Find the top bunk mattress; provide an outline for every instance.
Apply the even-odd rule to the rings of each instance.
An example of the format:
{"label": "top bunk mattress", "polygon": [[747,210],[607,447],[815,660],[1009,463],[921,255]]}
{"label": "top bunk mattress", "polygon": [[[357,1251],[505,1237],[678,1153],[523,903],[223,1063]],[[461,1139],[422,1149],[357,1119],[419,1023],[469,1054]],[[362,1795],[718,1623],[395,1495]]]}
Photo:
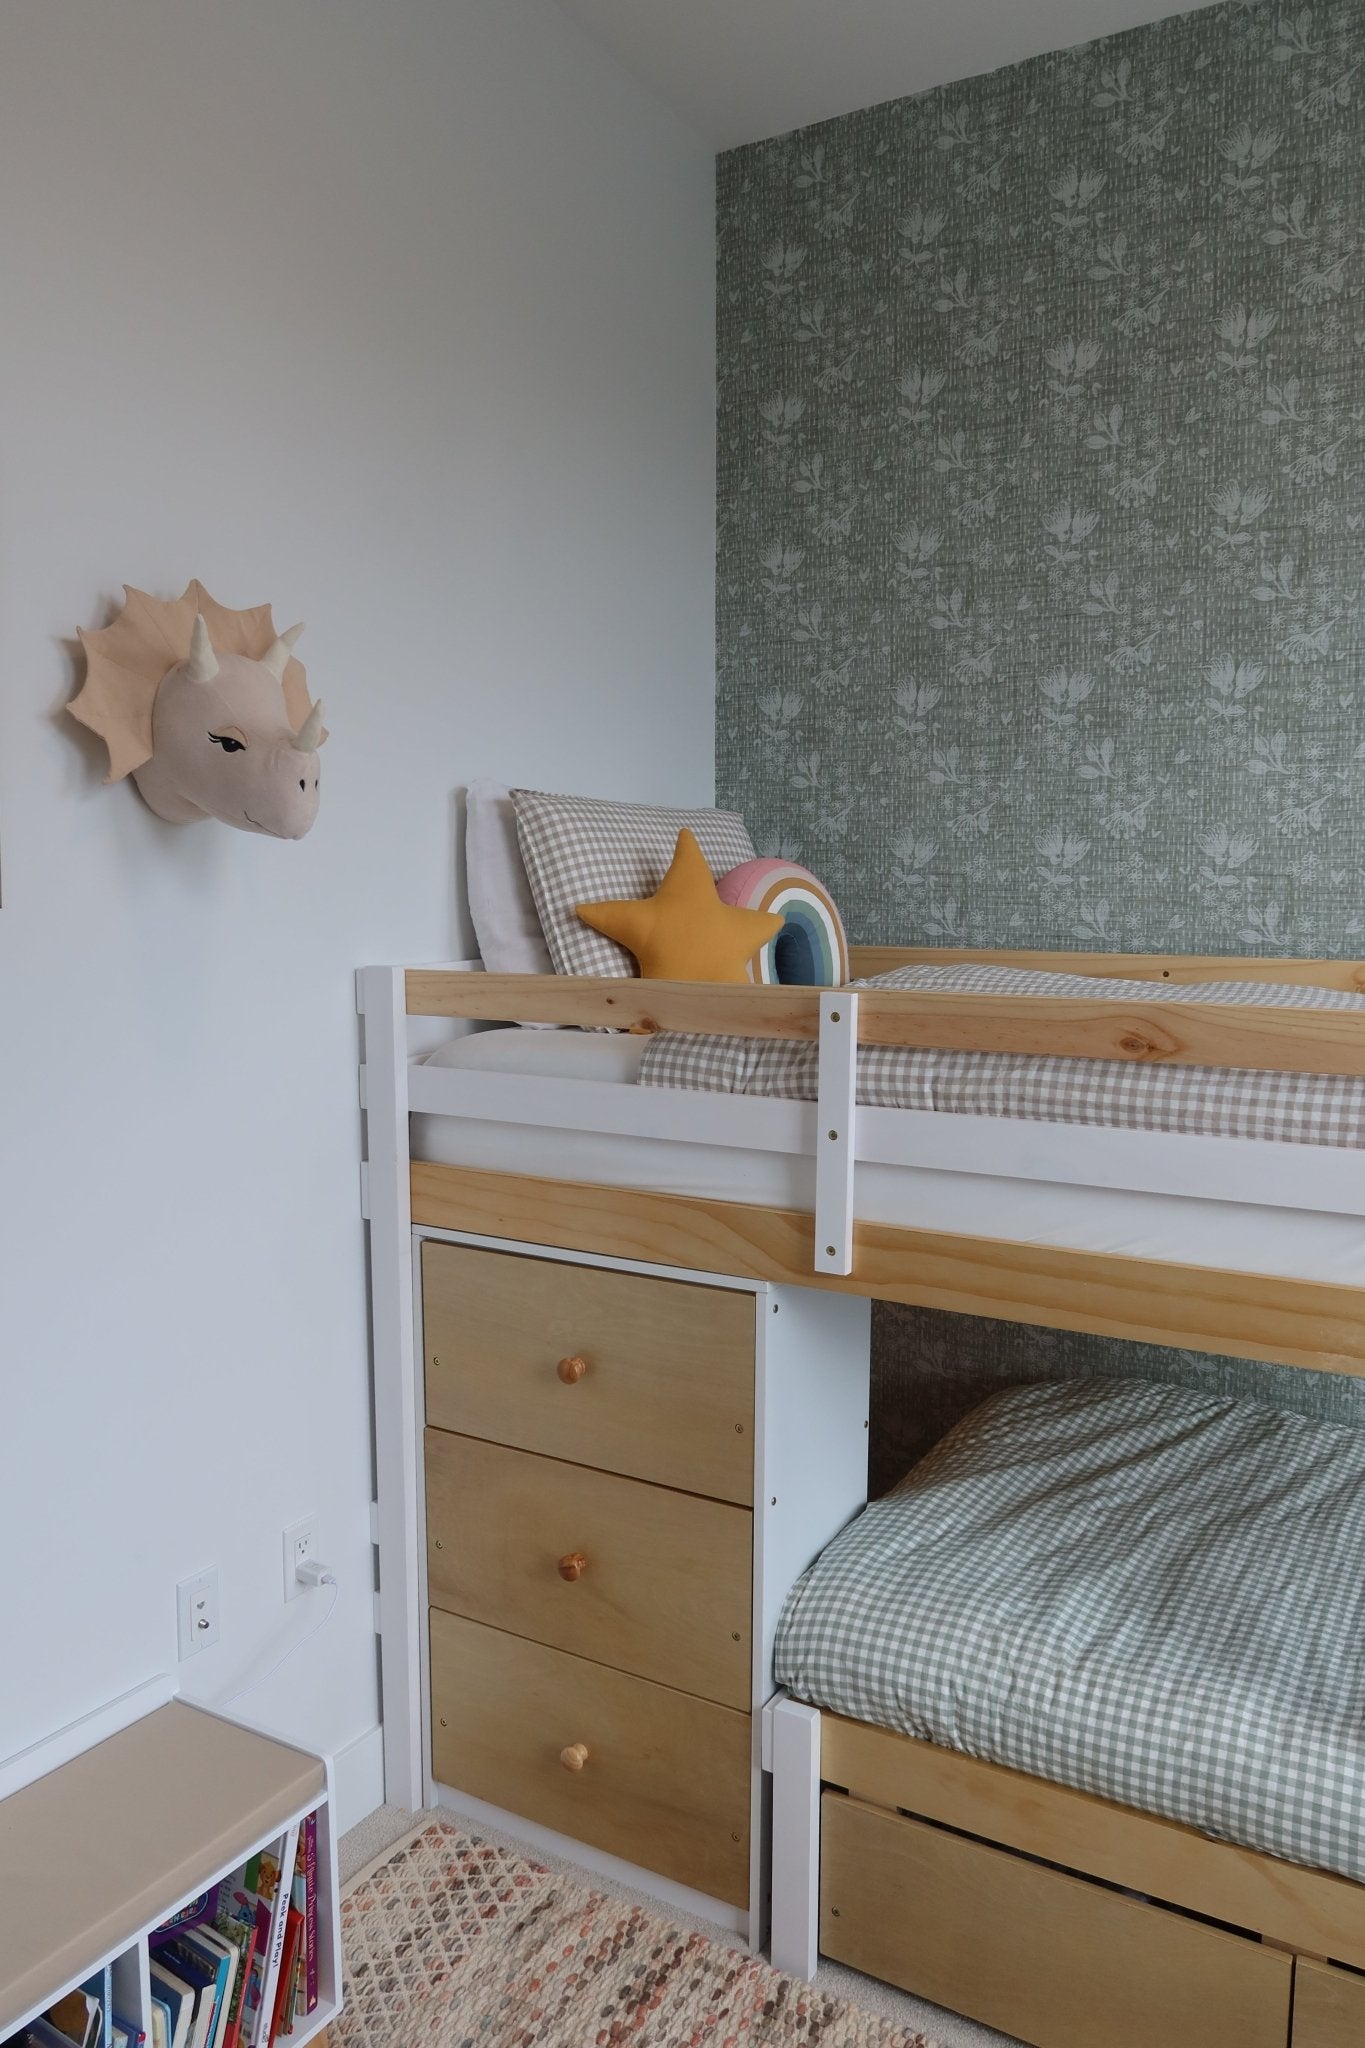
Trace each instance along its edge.
{"label": "top bunk mattress", "polygon": [[[1064,1057],[965,1052],[889,1046],[863,1046],[858,1053],[857,1100],[869,1106],[1342,1147],[1365,1146],[1365,1079]],[[938,993],[1074,997],[1151,1005],[1195,999],[1212,1004],[1365,1012],[1365,995],[1311,986],[1222,981],[1191,986],[983,966],[901,968],[851,986]],[[815,1042],[663,1032],[647,1041],[638,1079],[645,1086],[816,1100],[819,1049]]]}
{"label": "top bunk mattress", "polygon": [[978,1407],[888,1494],[850,1523],[792,1589],[778,1624],[775,1679],[800,1700],[1197,1827],[1209,1835],[1365,1881],[1365,1431],[1167,1386],[1100,1378],[1012,1389]]}

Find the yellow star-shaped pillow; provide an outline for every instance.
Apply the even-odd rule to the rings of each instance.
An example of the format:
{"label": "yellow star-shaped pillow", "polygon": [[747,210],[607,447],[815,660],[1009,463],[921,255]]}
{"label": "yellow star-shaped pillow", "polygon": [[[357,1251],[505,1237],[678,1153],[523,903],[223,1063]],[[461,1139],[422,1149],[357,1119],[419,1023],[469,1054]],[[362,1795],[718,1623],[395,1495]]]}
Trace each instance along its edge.
{"label": "yellow star-shaped pillow", "polygon": [[781,915],[732,907],[721,902],[711,871],[692,831],[680,829],[672,862],[655,895],[644,900],[615,900],[577,905],[576,914],[589,926],[627,948],[636,958],[642,978],[737,983],[749,981],[748,964],[785,923]]}

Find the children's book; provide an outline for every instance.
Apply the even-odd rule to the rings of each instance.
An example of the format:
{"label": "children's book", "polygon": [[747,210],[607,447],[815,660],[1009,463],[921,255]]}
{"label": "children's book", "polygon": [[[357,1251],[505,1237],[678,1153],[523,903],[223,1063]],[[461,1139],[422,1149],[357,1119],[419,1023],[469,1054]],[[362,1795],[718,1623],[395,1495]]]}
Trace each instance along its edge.
{"label": "children's book", "polygon": [[216,1898],[216,1888],[193,1898],[148,1935],[149,1947],[154,1951],[165,1941],[188,1928],[199,1924],[212,1915]]}
{"label": "children's book", "polygon": [[305,1896],[302,1905],[305,1922],[302,1943],[303,1967],[301,1974],[302,1984],[302,2003],[296,2008],[301,2016],[310,2015],[317,2010],[319,1998],[318,1945],[318,1817],[315,1811],[306,1818],[303,1840],[303,1872]]}
{"label": "children's book", "polygon": [[173,2022],[169,2004],[156,1994],[156,1988],[154,1984],[150,2015],[151,2033],[151,2048],[170,2048],[173,2036]]}
{"label": "children's book", "polygon": [[269,2038],[270,2047],[293,2031],[293,1982],[303,1925],[303,1915],[291,1902],[286,1911],[286,1927]]}
{"label": "children's book", "polygon": [[112,2028],[113,2048],[146,2048],[147,2034],[141,2026],[117,2014],[113,2014],[111,2022]]}
{"label": "children's book", "polygon": [[175,1939],[160,1952],[201,1994],[196,2009],[196,2026],[192,2039],[192,2048],[217,2048],[220,2017],[225,2023],[231,1973],[235,1968],[235,1952],[201,1923]]}
{"label": "children's book", "polygon": [[222,1935],[209,1923],[202,1923],[186,1939],[205,1952],[218,1968],[218,1993],[214,2023],[209,2039],[209,2048],[224,2048],[229,2024],[232,1995],[235,1987],[239,1956],[236,1946]]}
{"label": "children's book", "polygon": [[171,2027],[169,2048],[190,2048],[196,2001],[194,1989],[163,1963],[160,1954],[156,1953],[150,1958],[150,1974],[152,1990],[167,2005]]}
{"label": "children's book", "polygon": [[267,1850],[250,1859],[238,1877],[224,1882],[221,1895],[223,1910],[246,1925],[255,1924],[256,1948],[244,1994],[238,2039],[241,2048],[267,2048],[287,1921],[287,1912],[299,1831],[295,1823],[279,1846],[279,1854]]}
{"label": "children's book", "polygon": [[233,1915],[225,1901],[230,1901],[230,1885],[224,1884],[220,1891],[220,1902],[214,1923],[215,1931],[235,1948],[238,1956],[238,1964],[229,2002],[226,2031],[221,2048],[238,2048],[245,1997],[257,1940],[254,1914],[249,1923]]}

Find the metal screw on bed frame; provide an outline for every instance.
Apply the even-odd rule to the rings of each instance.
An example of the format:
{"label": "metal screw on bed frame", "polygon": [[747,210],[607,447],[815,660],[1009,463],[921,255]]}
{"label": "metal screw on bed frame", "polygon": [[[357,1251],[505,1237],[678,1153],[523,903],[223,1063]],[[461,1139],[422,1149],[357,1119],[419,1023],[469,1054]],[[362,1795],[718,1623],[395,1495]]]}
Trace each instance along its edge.
{"label": "metal screw on bed frame", "polygon": [[438,1550],[443,1549],[443,1543],[441,1539],[436,1539],[434,1547]]}
{"label": "metal screw on bed frame", "polygon": [[828,1133],[829,1140],[836,1141],[838,1137],[838,1133],[836,1129],[830,1129]]}
{"label": "metal screw on bed frame", "polygon": [[841,1013],[834,1011],[829,1012],[831,1022],[838,1023],[841,1019]]}
{"label": "metal screw on bed frame", "polygon": [[770,1505],[776,1505],[778,1496],[772,1496],[770,1501]]}
{"label": "metal screw on bed frame", "polygon": [[737,1643],[741,1640],[741,1634],[737,1631],[731,1631],[731,1639]]}
{"label": "metal screw on bed frame", "polygon": [[833,1258],[836,1254],[836,1247],[833,1245],[828,1245],[826,1249],[826,1256]]}
{"label": "metal screw on bed frame", "polygon": [[445,1717],[440,1717],[440,1726],[445,1729],[448,1725],[447,1721]]}

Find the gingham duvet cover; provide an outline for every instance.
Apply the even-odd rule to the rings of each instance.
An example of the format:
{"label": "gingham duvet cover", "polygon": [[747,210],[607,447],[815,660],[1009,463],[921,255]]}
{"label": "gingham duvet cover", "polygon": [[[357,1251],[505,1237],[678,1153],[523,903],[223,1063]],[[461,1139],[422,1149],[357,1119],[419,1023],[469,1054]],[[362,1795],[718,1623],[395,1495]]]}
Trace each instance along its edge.
{"label": "gingham duvet cover", "polygon": [[775,1678],[798,1699],[1195,1826],[1209,1835],[1365,1881],[1365,1431],[1162,1385],[1099,1378],[1002,1392],[966,1417],[888,1496],[870,1506],[829,1545],[789,1594],[776,1633]]}
{"label": "gingham duvet cover", "polygon": [[[1365,1083],[1363,1079],[1045,1056],[1023,1056],[868,1046],[858,1052],[858,1100],[865,1105],[1350,1147],[1365,1145]],[[1276,984],[1232,982],[1185,986],[984,966],[902,968],[851,986],[956,993],[1074,996],[1152,1005],[1194,998],[1210,1003],[1365,1011],[1365,997],[1351,992]],[[815,1100],[819,1048],[812,1042],[665,1033],[650,1040],[640,1068],[640,1085]]]}

